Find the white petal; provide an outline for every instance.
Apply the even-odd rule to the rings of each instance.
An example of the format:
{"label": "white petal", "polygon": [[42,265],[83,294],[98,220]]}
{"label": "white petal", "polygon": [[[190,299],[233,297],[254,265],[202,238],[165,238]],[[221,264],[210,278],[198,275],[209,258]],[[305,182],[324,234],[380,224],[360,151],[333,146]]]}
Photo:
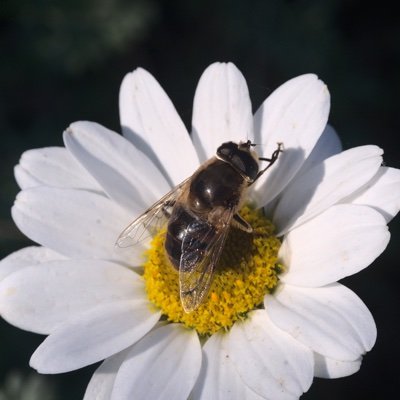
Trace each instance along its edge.
{"label": "white petal", "polygon": [[99,361],[115,354],[131,345],[143,337],[158,321],[160,314],[151,311],[151,305],[145,300],[115,302],[105,305],[101,305],[68,321],[61,325],[49,336],[43,342],[31,357],[30,365],[41,373],[59,373],[71,371]]}
{"label": "white petal", "polygon": [[326,126],[330,105],[330,98],[328,90],[324,83],[312,74],[306,74],[293,79],[282,85],[270,95],[257,111],[254,117],[255,142],[263,144],[263,157],[269,157],[278,142],[283,143],[284,151],[280,156],[278,161],[271,167],[269,171],[260,178],[256,184],[260,205],[265,205],[280,193],[300,168],[311,152]]}
{"label": "white petal", "polygon": [[86,389],[85,394],[83,400],[110,400],[115,380],[119,369],[122,363],[126,357],[131,347],[115,355],[108,358],[97,368],[92,377]]}
{"label": "white petal", "polygon": [[78,188],[84,188],[96,190],[101,190],[97,183],[76,161],[66,149],[61,147],[50,147],[30,150],[23,153],[18,165],[15,169],[15,174],[17,182],[22,189],[43,185],[55,187]]}
{"label": "white petal", "polygon": [[296,175],[293,179],[297,179],[297,177],[303,174],[310,169],[316,165],[321,163],[326,159],[342,151],[342,147],[340,139],[333,127],[328,124],[325,128],[322,134],[318,140],[315,146],[308,157],[305,161],[300,169]]}
{"label": "white petal", "polygon": [[266,295],[264,302],[265,306],[271,319],[278,327],[287,332],[297,340],[310,348],[314,351],[333,359],[345,361],[355,361],[363,354],[372,348],[376,339],[376,327],[372,316],[368,309],[356,294],[342,285],[337,283],[318,288],[305,288],[288,285],[281,286],[274,295]]}
{"label": "white petal", "polygon": [[115,383],[111,399],[166,399],[183,400],[187,399],[193,387],[199,373],[201,362],[201,347],[195,330],[189,330],[178,324],[168,324],[152,331],[141,340],[135,344],[119,370]]}
{"label": "white petal", "polygon": [[44,247],[36,246],[30,246],[14,252],[9,255],[0,261],[0,281],[10,274],[16,272],[25,267],[43,263],[49,261],[58,260],[62,260],[66,258],[58,253],[50,249]]}
{"label": "white petal", "polygon": [[244,77],[233,63],[214,63],[206,69],[199,80],[194,99],[192,125],[192,135],[193,141],[202,162],[215,155],[217,149],[223,142],[232,141],[236,142],[249,140],[254,141],[252,108],[247,85]]}
{"label": "white petal", "polygon": [[191,140],[185,127],[171,101],[153,76],[143,69],[139,68],[124,77],[120,91],[120,117],[123,133],[133,144],[150,158],[169,181],[171,186],[175,186],[191,175],[199,165],[198,158]]}
{"label": "white petal", "polygon": [[[43,187],[39,187],[20,192],[12,209],[13,219],[20,230],[31,239],[64,255],[74,258],[94,258],[117,259],[128,256],[122,253],[114,253],[114,246],[116,239],[132,218],[127,212],[109,199],[101,195],[89,191],[70,189],[58,189]],[[144,251],[139,245],[131,250],[139,254]]]}
{"label": "white petal", "polygon": [[250,390],[244,383],[236,370],[225,345],[227,334],[218,333],[211,336],[203,347],[202,364],[200,374],[192,393],[191,399],[196,400],[223,400],[227,399],[232,400],[262,400],[263,398]]}
{"label": "white petal", "polygon": [[39,181],[37,178],[32,175],[19,164],[17,164],[14,168],[14,174],[16,181],[18,185],[21,189],[25,189],[29,188],[43,185],[43,182]]}
{"label": "white petal", "polygon": [[344,199],[344,201],[356,204],[367,205],[377,209],[385,218],[388,223],[398,214],[400,207],[400,170],[395,168],[381,167],[378,171],[374,178],[358,191],[348,198]]}
{"label": "white petal", "polygon": [[337,281],[345,277],[356,273],[368,266],[383,252],[389,242],[390,236],[385,220],[381,214],[370,207],[356,205],[344,204],[334,206],[310,221],[289,232],[282,244],[279,255],[281,262],[288,267],[288,272],[279,277],[284,282],[301,286],[320,286]]}
{"label": "white petal", "polygon": [[315,363],[314,368],[314,376],[322,378],[336,378],[345,377],[353,374],[357,372],[360,368],[362,360],[362,357],[354,361],[342,361],[329,358],[321,355],[317,353],[314,353],[314,359]]}
{"label": "white petal", "polygon": [[247,320],[234,325],[229,333],[227,349],[241,378],[254,392],[267,399],[296,399],[311,386],[313,375],[313,356],[311,351],[287,334],[276,327],[270,320],[265,310],[250,312]]}
{"label": "white petal", "polygon": [[72,124],[64,133],[64,141],[67,148],[98,182],[110,197],[128,210],[141,208],[145,210],[152,204],[170,190],[170,186],[155,165],[140,151],[135,148],[128,140],[96,123],[82,121]]}
{"label": "white petal", "polygon": [[316,165],[290,184],[282,195],[274,214],[274,222],[277,227],[279,236],[317,215],[355,191],[371,179],[377,173],[382,161],[382,150],[375,146],[369,145],[351,149],[335,155]]}
{"label": "white petal", "polygon": [[[293,178],[293,182],[294,181],[314,166],[322,162],[329,157],[336,154],[340,153],[342,150],[342,146],[339,138],[334,129],[329,125],[327,125],[324,130],[317,142],[311,153],[305,161],[300,169]],[[264,211],[266,215],[273,215],[276,207],[284,193],[284,191],[264,207]]]}
{"label": "white petal", "polygon": [[88,261],[65,260],[63,261],[52,261],[36,266],[27,267],[9,276],[0,283],[0,314],[10,323],[22,329],[45,334],[49,334],[59,325],[70,318],[103,304],[124,300],[145,299],[144,281],[135,273],[126,268],[110,262],[100,260]]}

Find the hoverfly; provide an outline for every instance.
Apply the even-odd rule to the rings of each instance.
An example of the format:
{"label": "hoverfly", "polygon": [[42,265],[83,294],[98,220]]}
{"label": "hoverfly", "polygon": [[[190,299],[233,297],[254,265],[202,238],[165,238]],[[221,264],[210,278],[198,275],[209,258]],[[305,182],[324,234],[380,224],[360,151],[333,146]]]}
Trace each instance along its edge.
{"label": "hoverfly", "polygon": [[[196,309],[205,298],[210,287],[215,269],[220,257],[231,226],[249,233],[253,231],[251,225],[241,218],[238,212],[245,201],[247,188],[256,182],[259,177],[277,160],[282,148],[281,142],[270,158],[259,158],[256,152],[250,148],[256,145],[249,141],[242,143],[227,142],[218,147],[216,155],[204,163],[187,179],[177,186],[155,203],[125,229],[117,239],[116,246],[125,247],[134,245],[155,232],[168,222],[165,243],[165,249],[172,266],[179,271],[180,300],[186,313]],[[259,170],[259,160],[267,161],[268,165],[263,169]]]}

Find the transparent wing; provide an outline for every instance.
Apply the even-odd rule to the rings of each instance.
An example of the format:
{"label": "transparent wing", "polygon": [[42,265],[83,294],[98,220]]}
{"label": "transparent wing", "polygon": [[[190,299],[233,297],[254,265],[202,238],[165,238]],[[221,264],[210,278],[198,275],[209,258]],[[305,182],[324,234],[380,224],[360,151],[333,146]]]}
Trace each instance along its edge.
{"label": "transparent wing", "polygon": [[124,248],[138,244],[153,236],[165,225],[169,218],[173,207],[177,199],[183,191],[189,179],[186,180],[177,186],[165,195],[125,228],[116,241],[116,247]]}
{"label": "transparent wing", "polygon": [[208,293],[216,266],[220,258],[227,237],[229,232],[230,223],[234,214],[232,209],[226,209],[219,220],[219,229],[203,221],[197,220],[188,226],[186,234],[182,242],[182,252],[179,271],[180,295],[181,302],[183,307],[186,312],[194,311],[203,301]]}

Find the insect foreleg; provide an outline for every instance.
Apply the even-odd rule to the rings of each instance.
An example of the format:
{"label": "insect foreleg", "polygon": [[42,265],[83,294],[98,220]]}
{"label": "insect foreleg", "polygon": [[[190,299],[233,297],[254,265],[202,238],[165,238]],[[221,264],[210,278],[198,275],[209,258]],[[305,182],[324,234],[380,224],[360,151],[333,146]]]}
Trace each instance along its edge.
{"label": "insect foreleg", "polygon": [[259,160],[265,161],[269,163],[265,168],[258,172],[257,176],[256,177],[253,182],[253,183],[265,172],[275,163],[278,158],[280,153],[283,152],[283,148],[282,150],[283,145],[282,143],[278,143],[278,147],[273,153],[271,157],[272,158],[268,158],[260,157]]}

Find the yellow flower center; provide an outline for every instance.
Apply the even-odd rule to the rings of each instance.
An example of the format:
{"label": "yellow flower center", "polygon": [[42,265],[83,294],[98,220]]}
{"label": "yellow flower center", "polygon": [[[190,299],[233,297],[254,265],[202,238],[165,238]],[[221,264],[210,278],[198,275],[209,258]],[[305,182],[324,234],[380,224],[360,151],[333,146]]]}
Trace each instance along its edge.
{"label": "yellow flower center", "polygon": [[155,236],[147,253],[147,260],[144,265],[144,275],[147,293],[149,300],[162,310],[163,314],[168,321],[181,323],[190,328],[194,329],[201,335],[208,335],[213,334],[222,329],[228,330],[238,319],[244,319],[248,312],[262,305],[264,296],[272,291],[278,284],[278,275],[282,270],[282,266],[277,263],[277,255],[281,243],[277,237],[273,236],[274,226],[261,212],[245,205],[239,214],[252,226],[254,232],[250,234],[231,227],[220,261],[217,266],[208,295],[202,304],[195,310],[189,313],[184,312],[180,301],[178,272],[171,266],[164,249],[165,231],[160,232]]}

